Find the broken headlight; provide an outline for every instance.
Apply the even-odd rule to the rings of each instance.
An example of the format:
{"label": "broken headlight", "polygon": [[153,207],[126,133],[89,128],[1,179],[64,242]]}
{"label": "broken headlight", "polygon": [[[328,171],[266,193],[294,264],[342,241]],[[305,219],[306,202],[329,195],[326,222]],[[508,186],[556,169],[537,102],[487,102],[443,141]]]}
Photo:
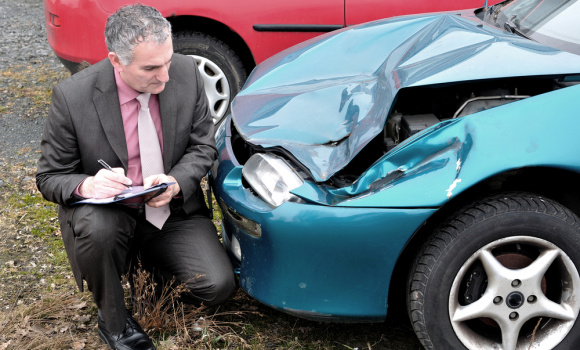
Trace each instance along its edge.
{"label": "broken headlight", "polygon": [[281,158],[271,154],[266,154],[256,153],[249,158],[242,170],[242,175],[256,193],[265,201],[273,207],[277,207],[294,196],[289,192],[302,185],[303,181],[289,165]]}

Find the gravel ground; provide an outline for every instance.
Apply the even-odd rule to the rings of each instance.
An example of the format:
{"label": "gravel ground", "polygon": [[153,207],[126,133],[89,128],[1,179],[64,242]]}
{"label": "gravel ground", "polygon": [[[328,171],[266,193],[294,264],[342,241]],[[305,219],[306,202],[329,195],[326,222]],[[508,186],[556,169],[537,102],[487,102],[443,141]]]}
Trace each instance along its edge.
{"label": "gravel ground", "polygon": [[[6,112],[0,111],[0,159],[4,158],[19,161],[26,161],[31,157],[36,158],[45,115],[38,113],[38,109],[30,107],[30,102],[28,98],[14,98],[13,94],[9,93],[8,87],[20,89],[24,87],[23,82],[5,73],[16,72],[27,66],[43,66],[43,69],[51,69],[55,71],[63,71],[64,69],[52,51],[46,39],[43,15],[44,11],[42,0],[0,0],[0,30],[2,34],[0,38],[0,70],[3,74],[0,78],[0,106],[12,104],[10,109]],[[53,85],[50,81],[48,86],[37,86],[41,89],[46,89]],[[29,82],[33,86],[38,84],[33,77]],[[30,151],[22,152],[23,148]]]}
{"label": "gravel ground", "polygon": [[2,45],[0,48],[0,69],[3,70],[16,63],[27,64],[29,60],[40,59],[49,61],[56,66],[60,64],[47,43],[43,17],[43,2],[40,0],[2,0],[0,3],[0,28],[2,31]]}
{"label": "gravel ground", "polygon": [[[0,0],[0,84],[0,195],[7,195],[15,190],[34,187],[34,173],[39,155],[39,145],[45,118],[47,113],[51,87],[58,81],[69,75],[52,51],[46,39],[43,14],[43,0]],[[0,215],[0,239],[0,248],[8,246],[18,233],[10,230]],[[0,249],[0,264],[6,262],[14,251],[10,252]],[[1,214],[6,208],[0,208]]]}
{"label": "gravel ground", "polygon": [[[22,200],[35,194],[35,185],[34,176],[39,155],[39,146],[45,118],[48,110],[50,93],[53,85],[69,75],[52,51],[47,41],[44,25],[42,0],[0,0],[0,86],[0,311],[12,310],[15,306],[39,300],[50,283],[44,277],[56,274],[61,275],[66,274],[69,279],[71,273],[60,266],[53,266],[46,261],[49,249],[46,241],[33,233],[26,221],[32,219],[36,213],[43,210],[56,215],[47,202],[42,201],[38,204],[26,203]],[[14,209],[15,205],[6,205],[7,201],[14,200],[15,195],[22,202],[21,209]],[[41,225],[54,227],[55,217],[50,217],[48,222]],[[0,338],[0,349],[4,349]]]}

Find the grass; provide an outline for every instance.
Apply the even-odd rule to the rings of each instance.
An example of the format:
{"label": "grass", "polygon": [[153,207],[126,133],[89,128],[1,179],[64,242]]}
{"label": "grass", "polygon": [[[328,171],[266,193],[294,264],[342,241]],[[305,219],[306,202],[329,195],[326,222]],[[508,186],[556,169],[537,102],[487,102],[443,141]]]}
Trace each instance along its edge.
{"label": "grass", "polygon": [[48,65],[36,61],[26,66],[18,65],[13,66],[9,69],[0,72],[0,77],[7,82],[7,88],[2,92],[13,99],[5,105],[0,107],[0,113],[4,113],[9,112],[17,99],[26,98],[28,102],[32,103],[32,108],[41,108],[46,109],[50,104],[50,100],[52,89],[52,82],[64,79],[69,74],[62,70],[56,70],[50,69]]}
{"label": "grass", "polygon": [[3,199],[5,203],[4,208],[12,214],[12,227],[17,227],[19,232],[32,235],[41,239],[48,247],[48,253],[51,258],[50,263],[57,264],[63,264],[68,262],[64,251],[59,229],[58,222],[57,205],[44,200],[35,187],[33,179],[35,172],[34,168],[27,168],[22,164],[20,165],[8,165],[6,170],[13,176],[17,178],[21,174],[26,174],[27,181],[23,183],[14,182],[6,186],[7,191]]}

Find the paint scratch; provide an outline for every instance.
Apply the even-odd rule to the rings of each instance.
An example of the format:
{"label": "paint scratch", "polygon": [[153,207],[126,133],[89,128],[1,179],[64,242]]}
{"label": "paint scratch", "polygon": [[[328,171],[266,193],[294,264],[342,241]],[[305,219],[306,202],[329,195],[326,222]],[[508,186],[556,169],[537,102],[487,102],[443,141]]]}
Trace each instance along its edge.
{"label": "paint scratch", "polygon": [[447,198],[451,198],[453,194],[452,192],[456,187],[459,182],[461,182],[461,179],[456,179],[450,186],[446,191],[447,191]]}

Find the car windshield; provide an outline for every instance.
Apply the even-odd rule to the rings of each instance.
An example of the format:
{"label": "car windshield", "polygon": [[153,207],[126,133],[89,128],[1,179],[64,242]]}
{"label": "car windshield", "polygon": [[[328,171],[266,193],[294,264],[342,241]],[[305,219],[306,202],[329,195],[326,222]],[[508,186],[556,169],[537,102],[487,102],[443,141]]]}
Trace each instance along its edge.
{"label": "car windshield", "polygon": [[520,35],[552,47],[580,55],[580,1],[574,0],[514,0],[500,3],[492,7],[486,12],[484,20],[510,32]]}

